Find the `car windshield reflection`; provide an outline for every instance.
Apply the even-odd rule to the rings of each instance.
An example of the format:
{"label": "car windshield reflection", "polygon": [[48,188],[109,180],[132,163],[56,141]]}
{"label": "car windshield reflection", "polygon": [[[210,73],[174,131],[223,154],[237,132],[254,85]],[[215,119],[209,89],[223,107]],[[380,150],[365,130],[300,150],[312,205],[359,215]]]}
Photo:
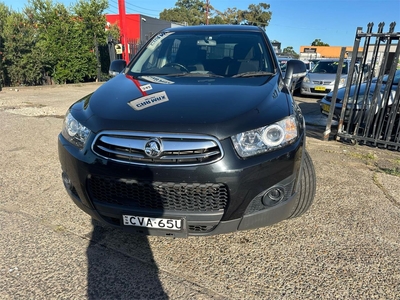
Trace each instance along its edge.
{"label": "car windshield reflection", "polygon": [[[336,74],[338,69],[339,63],[340,62],[334,61],[319,61],[310,72],[311,73],[319,73]],[[343,62],[342,69],[342,74],[347,74],[348,72],[348,64],[347,62]]]}
{"label": "car windshield reflection", "polygon": [[271,54],[266,48],[262,36],[256,33],[240,32],[231,33],[221,32],[170,32],[166,31],[161,33],[150,42],[146,46],[133,61],[129,69],[130,75],[138,74],[145,75],[159,75],[204,77],[213,75],[227,77],[234,77],[240,74],[252,72],[254,73],[259,72],[274,73],[275,68]]}

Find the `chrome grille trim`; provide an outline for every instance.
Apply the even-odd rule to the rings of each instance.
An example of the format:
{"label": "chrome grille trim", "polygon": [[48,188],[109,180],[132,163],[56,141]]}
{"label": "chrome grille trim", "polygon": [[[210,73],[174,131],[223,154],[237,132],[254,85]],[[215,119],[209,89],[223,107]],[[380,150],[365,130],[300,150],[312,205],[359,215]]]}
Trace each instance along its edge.
{"label": "chrome grille trim", "polygon": [[333,82],[329,81],[313,81],[313,84],[328,85],[329,85]]}
{"label": "chrome grille trim", "polygon": [[[125,131],[104,131],[97,134],[91,146],[93,152],[104,159],[126,163],[141,165],[168,166],[186,166],[208,164],[220,160],[224,154],[220,143],[215,137],[204,135],[178,134],[162,133],[131,132]],[[156,158],[151,158],[146,155],[144,151],[145,146],[148,141],[155,138],[162,140],[162,152],[160,156]]]}

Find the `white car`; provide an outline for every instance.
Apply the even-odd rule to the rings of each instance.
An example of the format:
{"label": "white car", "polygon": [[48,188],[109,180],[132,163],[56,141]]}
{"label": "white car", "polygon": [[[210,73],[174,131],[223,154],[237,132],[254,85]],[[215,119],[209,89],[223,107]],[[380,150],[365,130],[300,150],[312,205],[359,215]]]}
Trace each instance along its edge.
{"label": "white car", "polygon": [[[300,90],[302,95],[323,96],[327,94],[333,90],[335,82],[336,76],[337,71],[339,66],[339,59],[327,59],[325,60],[321,60],[315,65],[313,69],[309,71],[302,81],[301,90]],[[342,72],[338,88],[343,88],[346,84],[350,66],[350,60],[344,60],[342,67]],[[358,67],[356,64],[355,71],[358,72]]]}

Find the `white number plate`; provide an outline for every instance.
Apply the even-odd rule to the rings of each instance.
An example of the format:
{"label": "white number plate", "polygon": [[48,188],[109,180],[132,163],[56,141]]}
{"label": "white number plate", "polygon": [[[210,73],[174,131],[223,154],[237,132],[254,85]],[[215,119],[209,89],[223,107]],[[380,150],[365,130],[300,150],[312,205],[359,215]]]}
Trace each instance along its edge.
{"label": "white number plate", "polygon": [[160,229],[177,230],[181,230],[182,228],[182,219],[176,219],[154,218],[146,217],[127,215],[123,215],[123,224],[127,226],[136,226],[140,227]]}

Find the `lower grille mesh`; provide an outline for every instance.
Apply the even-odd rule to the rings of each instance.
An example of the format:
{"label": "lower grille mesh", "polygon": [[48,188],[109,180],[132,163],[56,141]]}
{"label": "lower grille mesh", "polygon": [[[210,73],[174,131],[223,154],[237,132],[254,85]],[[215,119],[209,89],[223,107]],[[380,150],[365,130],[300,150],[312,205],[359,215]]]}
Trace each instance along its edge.
{"label": "lower grille mesh", "polygon": [[194,184],[163,182],[140,181],[125,179],[118,179],[101,176],[91,176],[88,180],[88,190],[91,196],[96,202],[114,204],[124,206],[128,208],[134,208],[175,211],[219,211],[224,209],[228,202],[228,191],[226,186],[220,183],[214,184],[210,183],[202,184]]}

